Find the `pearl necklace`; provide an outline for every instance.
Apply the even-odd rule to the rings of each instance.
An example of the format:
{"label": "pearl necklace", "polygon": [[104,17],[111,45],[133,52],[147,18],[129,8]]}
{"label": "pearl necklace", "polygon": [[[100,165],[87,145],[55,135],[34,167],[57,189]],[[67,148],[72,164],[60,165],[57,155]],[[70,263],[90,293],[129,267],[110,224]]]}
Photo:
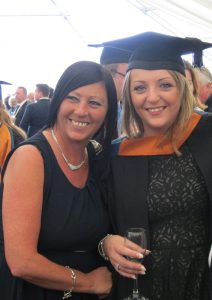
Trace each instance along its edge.
{"label": "pearl necklace", "polygon": [[52,128],[50,129],[51,133],[51,134],[59,149],[61,153],[63,158],[70,170],[75,171],[81,168],[85,162],[86,160],[86,155],[87,151],[85,148],[85,153],[84,158],[81,162],[80,164],[76,165],[70,163],[64,154],[60,145],[54,132]]}

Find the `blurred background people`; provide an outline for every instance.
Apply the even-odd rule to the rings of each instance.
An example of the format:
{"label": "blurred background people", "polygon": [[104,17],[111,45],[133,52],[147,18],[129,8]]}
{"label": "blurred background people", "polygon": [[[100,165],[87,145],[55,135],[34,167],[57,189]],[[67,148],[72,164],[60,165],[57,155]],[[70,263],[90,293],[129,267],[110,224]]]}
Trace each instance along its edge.
{"label": "blurred background people", "polygon": [[8,94],[3,100],[3,104],[4,104],[6,110],[9,111],[11,107],[10,108],[9,100],[11,96],[11,95]]}
{"label": "blurred background people", "polygon": [[34,94],[34,98],[36,101],[35,103],[31,103],[27,105],[25,112],[20,123],[20,127],[26,132],[28,137],[30,137],[43,128],[46,123],[49,111],[50,101],[49,97],[50,91],[50,87],[46,84],[36,84],[36,88]]}
{"label": "blurred background people", "polygon": [[194,68],[190,62],[185,60],[183,60],[185,66],[185,70],[186,78],[188,81],[189,86],[192,93],[195,99],[196,103],[195,107],[198,109],[205,110],[207,107],[204,103],[200,101],[199,97],[198,82],[196,73]]}
{"label": "blurred background people", "polygon": [[[5,85],[11,85],[11,83],[4,81],[0,80],[0,101],[2,101],[3,100],[2,91],[2,86]],[[10,108],[8,102],[8,98],[9,100],[10,95],[7,95],[4,100],[5,101],[4,104],[5,104],[5,108],[8,110]]]}
{"label": "blurred background people", "polygon": [[122,93],[123,85],[127,68],[129,59],[131,52],[130,52],[123,50],[116,49],[109,47],[104,47],[101,54],[100,59],[100,63],[106,67],[110,72],[113,78],[116,87],[117,97],[118,114],[117,117],[117,129],[118,131],[117,136],[121,135],[121,131],[122,109]]}
{"label": "blurred background people", "polygon": [[15,125],[14,124],[9,114],[2,103],[2,101],[0,101],[0,172],[2,167],[9,152],[22,141],[27,138],[25,132]]}
{"label": "blurred background people", "polygon": [[[88,46],[97,47],[103,47],[100,57],[100,64],[101,64],[109,70],[113,78],[116,87],[117,97],[118,114],[117,117],[117,135],[116,137],[121,135],[122,110],[122,93],[123,85],[127,68],[129,59],[131,55],[132,52],[128,50],[111,47],[106,44],[110,43],[111,42],[104,42],[101,44],[96,44],[90,45]],[[126,38],[128,42],[128,48],[132,42],[131,37],[127,37],[129,38]]]}
{"label": "blurred background people", "polygon": [[10,96],[8,102],[8,103],[10,107],[8,111],[11,117],[14,117],[17,107],[17,100],[15,96]]}
{"label": "blurred background people", "polygon": [[49,97],[51,100],[53,97],[54,92],[54,88],[50,87],[49,86],[50,90]]}
{"label": "blurred background people", "polygon": [[16,90],[15,96],[17,100],[17,109],[14,116],[15,118],[15,123],[18,127],[19,126],[23,116],[26,108],[30,101],[27,100],[27,89],[24,87],[19,86]]}
{"label": "blurred background people", "polygon": [[202,102],[203,103],[208,106],[207,107],[205,110],[209,112],[212,112],[212,75],[209,69],[205,67],[200,67],[202,68],[197,68],[196,71],[198,81],[199,91],[199,97]]}
{"label": "blurred background people", "polygon": [[28,100],[32,103],[36,102],[35,101],[35,96],[33,91],[29,92],[27,96],[27,100]]}

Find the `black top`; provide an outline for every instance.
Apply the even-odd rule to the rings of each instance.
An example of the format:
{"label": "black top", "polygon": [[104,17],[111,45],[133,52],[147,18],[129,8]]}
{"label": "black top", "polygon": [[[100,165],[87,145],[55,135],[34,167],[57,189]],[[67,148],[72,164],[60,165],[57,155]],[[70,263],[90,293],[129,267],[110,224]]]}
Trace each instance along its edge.
{"label": "black top", "polygon": [[[105,263],[99,255],[97,249],[98,242],[110,231],[109,226],[109,220],[106,209],[101,197],[91,155],[91,151],[89,151],[90,172],[85,187],[81,189],[74,187],[64,174],[61,169],[49,144],[42,134],[38,133],[26,142],[26,143],[35,145],[40,151],[44,160],[44,168],[45,176],[41,227],[38,245],[38,251],[46,257],[55,262],[62,265],[68,265],[83,272],[88,272]],[[0,299],[5,300],[30,300],[34,299],[39,300],[61,300],[63,295],[61,291],[48,290],[32,284],[21,279],[12,276],[5,260],[2,227],[2,220],[0,220]],[[73,293],[72,299],[98,299],[95,295],[77,294]]]}

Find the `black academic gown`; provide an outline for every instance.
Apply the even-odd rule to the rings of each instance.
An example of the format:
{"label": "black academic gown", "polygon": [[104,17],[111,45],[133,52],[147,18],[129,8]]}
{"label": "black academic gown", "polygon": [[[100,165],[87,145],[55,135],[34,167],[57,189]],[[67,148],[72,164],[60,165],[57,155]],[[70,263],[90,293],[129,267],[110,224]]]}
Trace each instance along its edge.
{"label": "black academic gown", "polygon": [[[128,227],[145,227],[148,233],[149,226],[148,223],[147,197],[148,187],[148,162],[147,155],[133,155],[125,153],[120,153],[120,149],[122,142],[119,141],[114,144],[114,156],[112,159],[112,171],[109,201],[109,207],[114,228],[114,231],[118,234],[124,235],[124,233]],[[199,113],[203,115],[196,125],[195,124],[183,143],[186,142],[204,177],[208,192],[211,204],[211,217],[212,215],[212,115],[207,113]],[[114,271],[114,284],[110,299],[123,300],[123,297],[130,294],[132,290],[133,281],[120,276]],[[140,283],[144,295],[149,295],[151,290],[151,257],[147,257],[146,263],[147,274],[144,276],[139,276]],[[212,225],[211,223],[210,234],[210,245],[212,240]],[[211,281],[211,288],[212,286],[212,279]]]}

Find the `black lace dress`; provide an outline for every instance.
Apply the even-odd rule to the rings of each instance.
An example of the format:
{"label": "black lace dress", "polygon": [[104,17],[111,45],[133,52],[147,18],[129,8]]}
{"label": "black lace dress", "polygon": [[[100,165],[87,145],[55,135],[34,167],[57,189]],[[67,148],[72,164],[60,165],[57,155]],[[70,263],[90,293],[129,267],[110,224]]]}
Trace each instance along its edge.
{"label": "black lace dress", "polygon": [[149,157],[149,185],[148,206],[151,242],[151,246],[153,261],[153,288],[151,300],[161,299],[162,300],[202,300],[209,299],[208,270],[208,265],[207,261],[209,245],[209,200],[204,181],[199,169],[187,147],[183,145],[182,154],[179,158],[174,153],[173,155],[153,156]]}

